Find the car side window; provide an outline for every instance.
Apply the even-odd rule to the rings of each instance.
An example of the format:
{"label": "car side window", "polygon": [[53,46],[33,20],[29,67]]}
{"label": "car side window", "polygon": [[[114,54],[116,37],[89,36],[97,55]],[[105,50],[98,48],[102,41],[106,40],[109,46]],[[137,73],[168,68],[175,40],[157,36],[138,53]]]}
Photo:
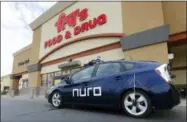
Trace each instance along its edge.
{"label": "car side window", "polygon": [[136,64],[128,62],[124,62],[121,64],[125,67],[125,71],[128,70],[133,69],[135,65]]}
{"label": "car side window", "polygon": [[80,80],[91,78],[94,68],[94,66],[92,66],[87,68],[86,68],[80,71],[75,73],[75,74],[72,75],[72,78],[71,78],[74,83],[82,82]]}
{"label": "car side window", "polygon": [[120,72],[121,67],[119,63],[108,63],[104,64],[100,64],[97,71],[96,76],[104,75],[108,75],[108,74]]}

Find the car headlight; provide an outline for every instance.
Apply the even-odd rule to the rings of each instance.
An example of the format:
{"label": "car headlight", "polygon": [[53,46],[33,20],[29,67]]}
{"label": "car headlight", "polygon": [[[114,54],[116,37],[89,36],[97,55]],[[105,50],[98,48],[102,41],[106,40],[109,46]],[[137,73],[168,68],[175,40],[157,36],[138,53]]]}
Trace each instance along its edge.
{"label": "car headlight", "polygon": [[48,88],[47,93],[51,93],[55,87],[56,86],[50,86],[52,87]]}

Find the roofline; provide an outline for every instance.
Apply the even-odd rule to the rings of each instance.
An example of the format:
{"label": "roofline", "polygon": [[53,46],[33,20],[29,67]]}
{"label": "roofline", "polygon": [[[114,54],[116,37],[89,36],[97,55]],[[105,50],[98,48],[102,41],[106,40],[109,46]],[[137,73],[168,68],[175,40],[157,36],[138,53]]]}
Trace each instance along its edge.
{"label": "roofline", "polygon": [[53,17],[59,13],[63,10],[64,10],[76,2],[78,1],[67,1],[65,2],[58,2],[45,12],[36,19],[29,25],[32,30],[36,30],[35,29],[43,24]]}
{"label": "roofline", "polygon": [[13,52],[13,56],[15,56],[29,49],[30,49],[32,44],[30,44],[26,46],[19,50],[14,53]]}

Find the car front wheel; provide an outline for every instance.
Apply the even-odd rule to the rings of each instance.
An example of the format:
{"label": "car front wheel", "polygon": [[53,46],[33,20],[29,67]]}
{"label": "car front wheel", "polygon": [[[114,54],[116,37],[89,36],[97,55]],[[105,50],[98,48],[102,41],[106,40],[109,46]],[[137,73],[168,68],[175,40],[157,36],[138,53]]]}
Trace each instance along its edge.
{"label": "car front wheel", "polygon": [[139,90],[136,90],[134,94],[134,91],[129,91],[125,93],[123,97],[122,104],[123,109],[125,112],[126,113],[131,116],[136,117],[145,117],[149,115],[152,111],[152,107],[150,99],[147,94]]}
{"label": "car front wheel", "polygon": [[56,91],[57,92],[54,92],[51,98],[51,102],[53,106],[57,108],[61,108],[62,106],[62,98],[60,92]]}

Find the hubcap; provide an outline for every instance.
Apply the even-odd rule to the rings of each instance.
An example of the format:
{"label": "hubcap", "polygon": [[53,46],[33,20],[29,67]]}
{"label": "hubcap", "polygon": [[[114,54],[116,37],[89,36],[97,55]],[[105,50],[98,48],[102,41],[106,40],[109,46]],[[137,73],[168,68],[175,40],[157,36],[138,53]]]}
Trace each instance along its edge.
{"label": "hubcap", "polygon": [[57,107],[61,104],[61,100],[60,95],[59,93],[54,93],[52,98],[52,102],[55,107]]}
{"label": "hubcap", "polygon": [[144,114],[147,109],[148,105],[146,98],[141,94],[139,93],[133,94],[135,93],[131,93],[129,94],[125,97],[124,104],[125,108],[130,114],[138,116],[139,115],[140,115]]}

